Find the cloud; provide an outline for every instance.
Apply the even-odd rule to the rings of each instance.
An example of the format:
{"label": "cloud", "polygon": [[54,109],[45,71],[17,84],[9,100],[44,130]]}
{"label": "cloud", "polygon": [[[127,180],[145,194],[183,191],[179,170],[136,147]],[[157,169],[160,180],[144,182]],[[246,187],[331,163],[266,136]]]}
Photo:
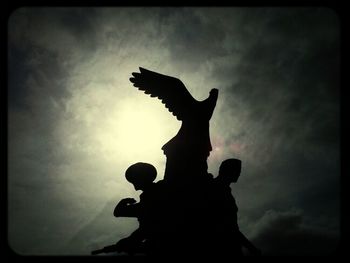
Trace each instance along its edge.
{"label": "cloud", "polygon": [[[133,92],[131,88],[127,89],[129,74],[149,57],[137,59],[129,65],[124,64],[136,50],[142,55],[146,53],[137,41],[132,40],[138,36],[128,32],[129,42],[124,42],[125,35],[116,29],[129,30],[127,26],[120,26],[131,10],[122,11],[116,19],[111,19],[113,13],[108,15],[110,22],[104,21],[104,10],[97,17],[78,9],[18,9],[10,18],[9,27],[10,90],[9,113],[9,240],[12,249],[21,254],[66,254],[75,250],[60,250],[56,244],[66,244],[85,225],[95,217],[108,200],[118,200],[126,196],[138,197],[131,185],[127,183],[123,175],[126,169],[132,162],[144,158],[157,166],[164,165],[160,149],[158,158],[141,155],[130,158],[118,144],[112,144],[120,137],[118,130],[123,129],[114,123],[118,120],[122,100]],[[65,22],[67,17],[78,20],[86,27],[78,34],[76,32],[80,26],[76,24],[71,27]],[[76,253],[85,253],[81,243],[75,246]],[[144,25],[147,33],[152,29],[152,25]],[[127,97],[135,102],[136,89],[132,96]],[[129,222],[123,221],[124,229],[128,229]],[[153,52],[148,55],[155,57],[160,53]],[[118,233],[113,237],[116,242],[120,237]],[[86,25],[90,19],[94,21],[93,25]],[[139,26],[143,25],[139,18]],[[132,42],[138,44],[134,48]],[[175,133],[170,129],[168,133]],[[160,176],[163,169],[159,169]]]}
{"label": "cloud", "polygon": [[115,244],[119,238],[126,237],[139,226],[136,218],[116,218],[112,216],[113,211],[116,204],[116,201],[109,201],[95,217],[88,222],[81,226],[79,230],[71,237],[69,241],[61,246],[59,252],[65,255],[75,254],[76,255],[87,255],[93,250],[101,249],[106,246]]}
{"label": "cloud", "polygon": [[294,211],[281,212],[272,210],[268,210],[254,226],[254,231],[251,238],[254,244],[262,250],[264,255],[287,256],[295,255],[304,256],[316,256],[333,255],[339,247],[339,232],[326,225],[321,226],[317,224],[317,219],[312,219],[311,221],[307,221],[304,213],[298,210]]}
{"label": "cloud", "polygon": [[[242,178],[233,188],[239,208],[243,229],[247,229],[269,209],[287,210],[294,206],[305,211],[303,215],[294,215],[301,220],[293,223],[296,234],[319,235],[302,221],[306,217],[316,218],[319,214],[330,220],[337,218],[336,210],[339,197],[339,91],[336,87],[339,83],[339,22],[333,12],[323,8],[118,8],[22,8],[13,13],[9,21],[9,113],[9,238],[12,247],[23,254],[54,254],[81,253],[106,241],[117,240],[126,233],[117,232],[103,234],[103,225],[114,226],[106,211],[113,205],[107,202],[128,196],[137,197],[131,185],[127,184],[123,176],[125,169],[133,162],[147,159],[156,165],[160,176],[163,172],[165,159],[159,147],[177,133],[180,124],[166,111],[162,104],[131,88],[128,77],[141,66],[180,78],[197,100],[206,99],[211,88],[220,88],[219,100],[211,122],[211,136],[214,149],[209,159],[209,171],[216,174],[222,159],[236,157],[243,160]],[[126,104],[154,119],[154,126],[158,132],[153,146],[127,149],[125,145],[135,145],[129,142],[119,121]],[[267,215],[263,219],[274,225],[277,217],[293,219],[293,215]],[[124,221],[117,225],[129,230],[131,222]],[[258,239],[270,238],[267,233],[261,232]],[[92,241],[95,232],[97,240],[83,243],[84,237]],[[135,131],[147,131],[140,124]],[[57,242],[64,246],[60,251],[56,246]]]}

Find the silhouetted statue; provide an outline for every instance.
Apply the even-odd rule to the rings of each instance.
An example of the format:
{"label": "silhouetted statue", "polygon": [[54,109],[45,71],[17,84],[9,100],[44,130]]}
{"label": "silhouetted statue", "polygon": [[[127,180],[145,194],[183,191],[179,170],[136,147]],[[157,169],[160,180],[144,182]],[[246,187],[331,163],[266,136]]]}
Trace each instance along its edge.
{"label": "silhouetted statue", "polygon": [[130,198],[122,199],[117,205],[113,214],[117,217],[137,217],[139,222],[139,228],[136,230],[128,237],[119,241],[117,244],[121,245],[127,253],[127,250],[138,250],[152,255],[154,251],[158,251],[163,244],[159,244],[159,235],[163,235],[164,231],[163,223],[167,222],[163,220],[167,213],[164,208],[166,204],[166,197],[165,188],[162,186],[164,181],[152,182],[156,179],[157,171],[153,165],[146,163],[139,162],[130,166],[126,171],[125,176],[128,181],[134,185],[135,190],[142,190],[139,203],[135,203],[135,200]]}
{"label": "silhouetted statue", "polygon": [[206,181],[208,175],[207,170],[207,159],[212,149],[209,131],[209,123],[216,105],[218,94],[218,89],[211,90],[207,99],[203,101],[198,101],[194,99],[180,80],[174,77],[168,76],[140,68],[140,73],[132,73],[133,77],[129,79],[136,87],[152,97],[156,97],[162,101],[167,109],[179,120],[183,122],[177,134],[162,147],[162,149],[167,158],[164,176],[164,185],[166,189],[167,195],[165,199],[167,203],[167,208],[163,209],[165,223],[162,236],[163,242],[170,245],[162,248],[163,252],[171,254],[178,253],[179,249],[184,254],[193,254],[197,253],[193,246],[197,239],[196,225],[198,220],[197,210],[200,210],[200,204],[191,200],[196,200],[196,196],[200,195],[201,189],[200,185]]}
{"label": "silhouetted statue", "polygon": [[217,101],[218,93],[218,89],[212,89],[207,99],[203,101],[198,101],[194,99],[180,80],[174,77],[163,75],[140,67],[140,73],[132,73],[133,77],[129,79],[136,87],[152,97],[156,97],[162,101],[168,109],[177,119],[182,121],[181,127],[178,133],[162,147],[162,149],[167,158],[164,180],[182,184],[187,181],[195,181],[203,175],[207,173],[207,159],[212,149],[209,132],[209,122],[212,116]]}
{"label": "silhouetted statue", "polygon": [[141,190],[143,191],[140,196],[140,201],[137,203],[135,199],[131,198],[125,198],[119,201],[114,210],[113,215],[116,217],[136,217],[139,222],[139,228],[134,231],[131,235],[118,241],[115,245],[108,246],[101,250],[92,251],[93,254],[115,252],[126,252],[130,254],[141,253],[151,253],[156,249],[157,233],[162,230],[161,223],[162,216],[159,212],[161,212],[163,199],[159,197],[165,196],[161,194],[162,187],[160,187],[162,181],[154,183],[157,173],[157,172],[154,166],[147,163],[139,162],[130,166],[125,172],[125,176],[128,181],[133,184],[135,190]]}
{"label": "silhouetted statue", "polygon": [[241,171],[241,161],[237,159],[230,159],[223,161],[220,167],[218,176],[215,178],[207,172],[207,159],[212,149],[209,132],[209,123],[216,105],[218,90],[213,88],[205,101],[198,101],[193,98],[184,85],[179,79],[150,71],[140,67],[140,73],[132,73],[130,80],[134,86],[148,94],[161,100],[172,114],[182,122],[181,128],[176,135],[161,148],[167,157],[164,180],[154,183],[157,173],[153,165],[145,163],[137,163],[130,166],[125,173],[126,179],[133,184],[136,190],[143,190],[139,202],[132,198],[124,198],[117,205],[114,211],[114,217],[137,217],[139,222],[139,228],[126,238],[121,239],[114,245],[92,252],[94,254],[114,251],[132,253],[143,252],[150,255],[173,256],[177,255],[205,257],[207,255],[233,259],[243,255],[241,247],[245,247],[254,255],[259,255],[260,251],[240,232],[237,221],[238,209],[229,184],[237,182]]}
{"label": "silhouetted statue", "polygon": [[237,216],[238,209],[234,198],[231,192],[230,183],[236,183],[241,173],[241,161],[237,159],[227,159],[221,163],[218,176],[212,180],[211,186],[209,186],[212,193],[206,201],[208,201],[208,210],[211,212],[208,223],[212,226],[211,239],[212,239],[213,251],[224,258],[229,257],[235,257],[242,256],[242,247],[246,247],[251,254],[256,255],[260,255],[261,253],[241,232],[238,227]]}

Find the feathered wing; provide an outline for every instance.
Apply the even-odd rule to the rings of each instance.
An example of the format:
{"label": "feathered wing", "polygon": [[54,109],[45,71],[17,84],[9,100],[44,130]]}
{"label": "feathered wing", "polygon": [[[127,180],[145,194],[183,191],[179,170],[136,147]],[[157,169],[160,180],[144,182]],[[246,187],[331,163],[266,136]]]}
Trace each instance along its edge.
{"label": "feathered wing", "polygon": [[134,86],[148,94],[152,97],[156,97],[160,99],[164,103],[166,108],[176,116],[178,120],[183,120],[186,116],[190,115],[195,106],[194,106],[197,102],[188,91],[184,84],[177,78],[157,73],[140,67],[140,73],[132,73],[133,77],[129,79],[134,85]]}

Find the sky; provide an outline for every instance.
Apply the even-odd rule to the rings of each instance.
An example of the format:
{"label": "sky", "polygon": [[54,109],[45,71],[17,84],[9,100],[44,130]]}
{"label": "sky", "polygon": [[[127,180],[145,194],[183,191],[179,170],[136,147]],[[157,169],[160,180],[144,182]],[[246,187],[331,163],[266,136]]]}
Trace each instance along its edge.
{"label": "sky", "polygon": [[228,158],[238,158],[243,161],[240,180],[231,187],[239,209],[238,215],[240,230],[266,255],[322,255],[332,253],[338,244],[340,233],[339,223],[340,213],[340,87],[340,23],[336,12],[326,8],[227,7],[223,8],[118,7],[100,8],[69,8],[47,7],[43,8],[21,8],[14,11],[8,21],[8,243],[15,252],[22,255],[88,255],[90,251],[112,244],[131,233],[139,225],[134,218],[114,218],[112,212],[119,199],[127,197],[139,198],[141,191],[136,191],[125,179],[124,174],[129,165],[139,161],[152,163],[158,170],[157,180],[161,180],[164,172],[165,160],[161,147],[176,134],[181,124],[157,99],[153,99],[134,88],[129,81],[132,72],[137,72],[139,66],[181,79],[195,99],[204,101],[213,87],[219,90],[217,105],[210,123],[210,131],[213,150],[208,160],[209,172],[216,176],[220,162]]}

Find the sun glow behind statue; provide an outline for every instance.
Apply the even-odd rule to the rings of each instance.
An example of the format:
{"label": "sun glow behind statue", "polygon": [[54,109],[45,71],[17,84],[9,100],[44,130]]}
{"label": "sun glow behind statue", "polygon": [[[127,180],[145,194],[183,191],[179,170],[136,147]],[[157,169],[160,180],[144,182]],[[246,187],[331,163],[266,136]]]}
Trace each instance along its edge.
{"label": "sun glow behind statue", "polygon": [[[125,152],[125,157],[127,157],[131,160],[135,160],[142,157],[143,161],[165,159],[161,147],[165,143],[175,135],[178,128],[175,126],[180,126],[180,122],[176,120],[174,116],[171,115],[158,100],[146,97],[146,101],[140,98],[141,102],[137,99],[126,101],[121,105],[114,127],[110,130],[118,136],[117,146],[122,149],[122,152]],[[144,96],[141,92],[140,96]]]}
{"label": "sun glow behind statue", "polygon": [[104,165],[103,169],[108,175],[101,173],[92,177],[97,181],[110,174],[110,178],[116,181],[115,174],[120,174],[119,183],[127,183],[121,175],[128,166],[139,161],[152,163],[158,170],[157,180],[162,179],[166,159],[161,147],[176,134],[181,124],[164,106],[158,99],[151,98],[134,88],[131,82],[124,82],[107,85],[89,85],[75,89],[67,104],[67,112],[66,117],[62,118],[57,132],[64,147],[74,151],[79,150],[79,152],[94,156],[89,157],[99,169]]}

